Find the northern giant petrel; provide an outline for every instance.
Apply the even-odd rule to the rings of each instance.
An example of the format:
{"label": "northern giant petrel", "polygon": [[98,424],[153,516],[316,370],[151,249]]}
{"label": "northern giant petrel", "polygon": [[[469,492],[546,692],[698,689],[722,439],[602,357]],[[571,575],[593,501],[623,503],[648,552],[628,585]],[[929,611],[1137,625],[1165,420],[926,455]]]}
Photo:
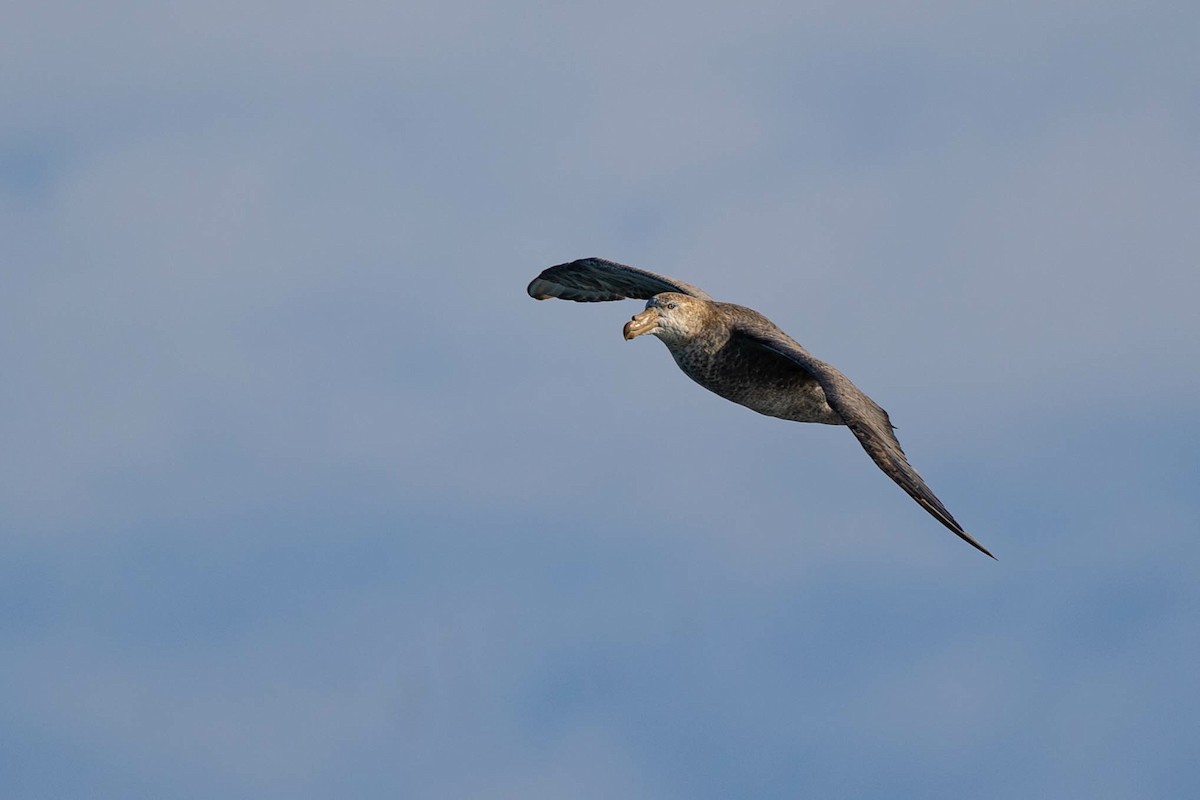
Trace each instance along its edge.
{"label": "northern giant petrel", "polygon": [[760,413],[788,420],[848,426],[877,466],[942,524],[977,549],[994,558],[988,550],[963,529],[908,462],[895,435],[887,413],[836,368],[816,358],[759,312],[742,306],[713,301],[706,293],[684,282],[600,258],[586,258],[548,268],[530,283],[527,291],[535,300],[558,298],[580,302],[608,301],[632,298],[647,300],[645,310],[633,317],[622,329],[627,340],[649,333],[663,341],[684,373],[707,390]]}

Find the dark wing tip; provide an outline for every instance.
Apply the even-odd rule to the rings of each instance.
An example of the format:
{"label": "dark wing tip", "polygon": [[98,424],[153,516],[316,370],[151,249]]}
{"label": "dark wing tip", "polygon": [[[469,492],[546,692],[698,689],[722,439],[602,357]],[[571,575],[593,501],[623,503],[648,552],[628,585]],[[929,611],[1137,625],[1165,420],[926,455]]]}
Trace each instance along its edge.
{"label": "dark wing tip", "polygon": [[895,472],[884,469],[885,472],[928,512],[948,529],[968,544],[994,560],[998,560],[990,551],[963,528],[938,499],[905,459],[902,466]]}
{"label": "dark wing tip", "polygon": [[600,302],[627,299],[647,299],[662,292],[675,291],[708,300],[708,295],[690,284],[645,270],[598,257],[587,257],[545,268],[527,287],[528,295],[539,300],[556,298],[578,302]]}
{"label": "dark wing tip", "polygon": [[[625,299],[629,296],[619,284],[620,270],[628,269],[614,262],[594,257],[587,257],[545,268],[527,287],[527,294],[535,300],[561,299],[579,302],[599,302]],[[610,285],[610,280],[616,280],[619,285]],[[616,279],[609,279],[609,273],[616,275]]]}
{"label": "dark wing tip", "polygon": [[[878,457],[870,448],[866,448],[868,453],[880,468],[886,474],[923,508],[949,530],[961,539],[993,560],[998,560],[991,552],[962,527],[941,502],[903,455],[896,442],[897,454],[888,454]],[[864,438],[860,434],[860,442]]]}
{"label": "dark wing tip", "polygon": [[[882,471],[924,509],[945,527],[961,539],[993,560],[998,560],[991,552],[963,528],[928,486],[908,461],[888,426],[880,425],[878,421],[887,422],[886,412],[880,409],[875,424],[861,416],[847,423],[867,453]],[[853,406],[848,407],[844,405],[837,409],[845,416],[853,411]],[[872,401],[871,406],[878,408]]]}
{"label": "dark wing tip", "polygon": [[544,269],[527,285],[527,292],[532,299],[543,300],[557,298],[566,287],[556,278],[563,273],[587,268],[597,261],[601,262],[605,260],[592,257],[588,257],[558,264]]}
{"label": "dark wing tip", "polygon": [[543,300],[552,299],[554,295],[548,292],[549,286],[540,276],[532,280],[526,289],[529,296],[536,300]]}
{"label": "dark wing tip", "polygon": [[960,528],[951,530],[969,544],[981,552],[994,560],[998,560],[994,554],[964,530]]}

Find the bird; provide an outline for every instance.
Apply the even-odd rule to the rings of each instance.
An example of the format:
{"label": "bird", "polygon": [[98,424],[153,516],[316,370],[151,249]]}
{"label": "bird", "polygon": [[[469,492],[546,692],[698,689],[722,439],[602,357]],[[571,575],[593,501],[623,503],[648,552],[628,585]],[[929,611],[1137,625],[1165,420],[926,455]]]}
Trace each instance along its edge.
{"label": "bird", "polygon": [[746,306],[714,301],[707,293],[686,282],[602,258],[588,257],[546,268],[528,284],[527,293],[536,300],[556,298],[578,302],[596,302],[636,299],[646,300],[645,308],[623,326],[625,340],[652,334],[664,343],[680,369],[695,382],[723,398],[765,415],[786,420],[848,426],[875,464],[935,519],[970,545],[995,560],[995,556],[959,524],[909,462],[896,437],[888,413],[832,365],[818,359],[765,316]]}

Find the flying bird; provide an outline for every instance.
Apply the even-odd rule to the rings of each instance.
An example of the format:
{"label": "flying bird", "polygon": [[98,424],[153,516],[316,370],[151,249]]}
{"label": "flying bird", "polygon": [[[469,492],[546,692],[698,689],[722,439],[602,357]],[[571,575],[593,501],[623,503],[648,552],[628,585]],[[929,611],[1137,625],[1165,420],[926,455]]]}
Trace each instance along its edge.
{"label": "flying bird", "polygon": [[539,300],[554,298],[582,302],[645,299],[646,307],[623,326],[626,341],[649,333],[664,342],[680,369],[695,382],[722,397],[760,413],[786,420],[848,426],[876,465],[939,522],[985,555],[996,558],[958,523],[906,459],[886,412],[836,368],[818,359],[759,312],[743,306],[714,301],[707,293],[685,282],[600,258],[586,258],[548,268],[528,285],[528,295]]}

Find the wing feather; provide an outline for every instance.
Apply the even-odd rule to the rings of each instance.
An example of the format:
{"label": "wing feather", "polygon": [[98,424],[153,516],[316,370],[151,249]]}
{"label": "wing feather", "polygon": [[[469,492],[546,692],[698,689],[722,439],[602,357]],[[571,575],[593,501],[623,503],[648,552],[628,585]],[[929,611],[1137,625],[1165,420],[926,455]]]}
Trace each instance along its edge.
{"label": "wing feather", "polygon": [[530,296],[539,300],[557,298],[579,302],[596,302],[626,299],[647,299],[664,292],[676,292],[707,300],[712,300],[705,292],[687,283],[648,271],[599,258],[586,258],[548,268],[530,283],[527,290]]}
{"label": "wing feather", "polygon": [[932,516],[965,541],[988,556],[995,558],[990,551],[963,529],[908,461],[895,435],[887,413],[837,369],[813,356],[804,348],[773,325],[754,324],[737,329],[737,333],[765,349],[787,358],[810,373],[822,387],[829,405],[839,414],[876,465]]}

